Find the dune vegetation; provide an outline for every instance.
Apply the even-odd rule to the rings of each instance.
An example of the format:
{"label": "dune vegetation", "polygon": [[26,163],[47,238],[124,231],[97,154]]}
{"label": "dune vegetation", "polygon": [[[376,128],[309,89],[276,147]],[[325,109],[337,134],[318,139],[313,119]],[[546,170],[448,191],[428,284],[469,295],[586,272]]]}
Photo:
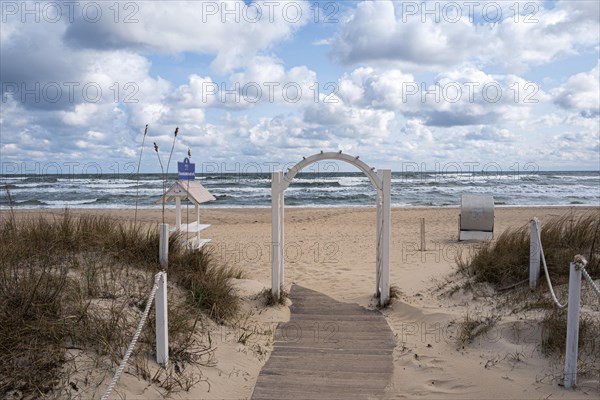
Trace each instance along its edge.
{"label": "dune vegetation", "polygon": [[[467,315],[461,325],[463,335],[471,340],[476,331],[485,331],[482,327],[514,314],[529,312],[531,317],[538,320],[542,332],[540,349],[543,354],[557,357],[561,361],[565,351],[567,324],[567,308],[560,308],[553,301],[542,269],[537,288],[533,290],[528,288],[530,249],[529,224],[518,228],[507,229],[494,240],[473,246],[468,254],[459,254],[456,260],[459,273],[467,278],[462,287],[476,290],[477,285],[488,285],[495,289],[492,295],[499,300],[497,309],[493,315],[485,320],[475,321]],[[543,221],[540,234],[550,279],[560,301],[566,304],[568,293],[569,265],[575,255],[582,255],[589,261],[585,269],[594,280],[600,279],[600,212],[592,212],[573,218],[570,214]],[[585,377],[600,378],[600,300],[589,287],[587,282],[582,282],[582,293],[579,335],[579,373]]]}
{"label": "dune vegetation", "polygon": [[[161,270],[158,258],[159,242],[158,230],[152,226],[115,221],[105,216],[71,215],[66,211],[62,214],[34,218],[8,213],[0,214],[0,394],[2,398],[9,395],[27,398],[60,397],[65,387],[77,391],[77,383],[69,379],[71,375],[80,371],[83,360],[111,375],[123,356],[136,328],[154,280],[154,274]],[[159,385],[167,391],[186,389],[203,378],[196,375],[186,375],[185,366],[191,363],[213,365],[211,344],[198,340],[198,332],[207,318],[221,323],[235,316],[239,306],[239,299],[230,278],[240,277],[240,272],[234,268],[219,264],[209,251],[186,249],[177,235],[170,235],[168,272],[169,286],[169,325],[171,361],[169,369],[151,373],[148,361],[153,359],[155,350],[154,317],[152,311],[130,361],[141,377]]]}

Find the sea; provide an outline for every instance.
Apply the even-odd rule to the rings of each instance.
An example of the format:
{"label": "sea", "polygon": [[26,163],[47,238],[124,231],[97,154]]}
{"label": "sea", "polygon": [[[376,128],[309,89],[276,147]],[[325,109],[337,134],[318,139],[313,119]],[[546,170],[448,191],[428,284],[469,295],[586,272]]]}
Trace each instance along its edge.
{"label": "sea", "polygon": [[[458,207],[461,194],[484,194],[493,195],[496,206],[600,206],[600,171],[543,171],[531,173],[498,172],[490,173],[483,172],[455,173],[439,172],[392,172],[392,207]],[[89,174],[79,175],[0,175],[0,208],[5,209],[110,208],[134,208],[137,196],[139,206],[145,208],[161,207],[156,202],[163,192],[163,186],[169,187],[178,176],[169,174],[165,182],[163,174],[153,174],[134,175]],[[298,174],[285,192],[285,207],[375,207],[376,192],[368,178],[360,172],[309,172]],[[271,176],[267,173],[209,173],[196,175],[196,179],[215,196],[216,201],[202,205],[206,207],[239,208],[271,207]]]}

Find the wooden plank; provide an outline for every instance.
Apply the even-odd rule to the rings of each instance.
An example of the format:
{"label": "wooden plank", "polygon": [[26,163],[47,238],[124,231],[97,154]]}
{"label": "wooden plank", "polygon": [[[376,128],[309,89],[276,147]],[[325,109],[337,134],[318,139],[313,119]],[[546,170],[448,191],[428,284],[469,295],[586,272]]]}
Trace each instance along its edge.
{"label": "wooden plank", "polygon": [[[389,371],[391,372],[391,368],[389,368],[385,365],[379,365],[382,363],[366,363],[364,362],[358,363],[358,361],[352,364],[342,362],[338,360],[331,360],[330,362],[310,363],[306,361],[302,362],[290,362],[287,360],[274,358],[266,368],[272,371],[285,370],[293,371],[296,376],[302,371],[321,371],[326,372],[330,371],[347,372],[359,372],[370,371],[385,374]],[[261,380],[259,374],[258,383]],[[389,359],[390,363],[393,360]]]}
{"label": "wooden plank", "polygon": [[385,356],[393,354],[393,350],[381,349],[334,349],[330,348],[316,347],[308,348],[300,346],[297,347],[293,346],[288,347],[279,349],[278,354],[276,355],[271,355],[274,357],[279,357],[284,356],[293,355],[297,353],[315,353],[328,354],[330,357],[332,353],[350,354],[359,355],[363,354],[372,355],[378,355]]}
{"label": "wooden plank", "polygon": [[212,225],[208,224],[199,224],[196,222],[191,222],[193,223],[185,224],[180,224],[180,228],[175,227],[171,228],[170,232],[174,232],[178,230],[182,232],[183,233],[196,233],[208,228]]}
{"label": "wooden plank", "polygon": [[[343,379],[347,379],[350,375],[354,380],[358,376],[367,380],[383,380],[384,378],[380,372],[371,371],[367,372],[362,371],[358,372],[354,371],[353,372],[337,371],[328,371],[327,377],[334,379],[340,378]],[[323,375],[321,371],[308,370],[302,373],[302,378],[310,379],[315,376],[320,377]],[[280,370],[275,371],[265,370],[264,377],[272,376],[282,377],[283,375]],[[290,371],[288,374],[293,372]]]}
{"label": "wooden plank", "polygon": [[[355,392],[357,390],[362,390],[368,393],[372,390],[381,390],[381,385],[385,386],[387,383],[387,379],[371,380],[373,379],[358,382],[350,376],[343,378],[335,378],[312,376],[305,377],[301,376],[296,376],[293,383],[287,382],[285,385],[286,388],[296,391],[300,390],[304,391],[304,386],[325,386],[329,389],[335,389],[336,394],[345,391]],[[271,383],[276,387],[283,388],[284,385],[281,385],[281,376],[276,376],[272,375],[262,378],[263,382]]]}
{"label": "wooden plank", "polygon": [[306,400],[307,398],[313,400],[342,400],[365,399],[369,397],[359,393],[344,393],[340,394],[327,392],[328,393],[311,393],[308,395],[302,392],[298,393],[273,389],[258,388],[253,395],[252,399],[255,400],[291,399]]}
{"label": "wooden plank", "polygon": [[290,322],[278,324],[274,337],[274,350],[259,374],[251,399],[299,399],[303,398],[332,399],[376,398],[382,396],[391,379],[393,368],[393,351],[395,347],[395,338],[384,317],[379,311],[366,309],[356,304],[338,302],[323,294],[294,284],[289,294],[292,301]]}

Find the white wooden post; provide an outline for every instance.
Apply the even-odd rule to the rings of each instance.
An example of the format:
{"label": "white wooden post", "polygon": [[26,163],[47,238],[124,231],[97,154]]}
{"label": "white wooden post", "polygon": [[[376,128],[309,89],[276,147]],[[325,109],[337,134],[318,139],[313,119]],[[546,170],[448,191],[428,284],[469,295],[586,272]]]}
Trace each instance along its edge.
{"label": "white wooden post", "polygon": [[272,234],[271,238],[272,252],[272,293],[275,298],[279,299],[280,293],[279,277],[280,265],[280,256],[281,254],[279,248],[281,222],[280,219],[280,196],[279,196],[282,173],[280,172],[272,172]]}
{"label": "white wooden post", "polygon": [[156,335],[156,351],[157,363],[163,366],[167,365],[169,358],[168,322],[167,286],[167,273],[162,271],[161,275],[155,301],[156,311],[156,321],[155,325]]}
{"label": "white wooden post", "polygon": [[200,223],[199,208],[199,204],[195,204],[196,223],[199,225]]}
{"label": "white wooden post", "polygon": [[420,222],[420,237],[421,241],[420,250],[422,252],[426,251],[425,238],[425,218],[421,218]]}
{"label": "white wooden post", "polygon": [[529,278],[529,287],[534,290],[537,286],[538,279],[540,275],[540,248],[538,227],[539,227],[537,218],[535,218],[530,221],[530,255]]}
{"label": "white wooden post", "polygon": [[[377,189],[376,204],[377,208],[376,219],[376,281],[376,291],[375,293],[376,297],[379,297],[381,293],[381,278],[380,274],[382,263],[382,238],[381,234],[383,213],[382,208],[382,191]],[[377,175],[381,176],[380,170]]]}
{"label": "white wooden post", "polygon": [[382,207],[383,211],[382,230],[383,249],[382,250],[382,284],[380,300],[380,305],[384,305],[388,303],[390,296],[390,264],[391,223],[391,170],[382,170],[383,184]]}
{"label": "white wooden post", "polygon": [[181,201],[180,197],[176,197],[175,202],[176,200],[176,221],[175,226],[177,230],[180,230],[181,226]]}
{"label": "white wooden post", "polygon": [[581,271],[580,265],[572,261],[570,265],[568,303],[567,330],[565,362],[565,369],[564,388],[570,388],[576,384],[577,368],[578,346],[579,319],[580,307]]}
{"label": "white wooden post", "polygon": [[284,263],[285,259],[284,254],[284,225],[285,227],[284,218],[284,192],[280,190],[279,208],[280,206],[279,219],[280,228],[279,245],[279,253],[280,251],[279,260],[279,281],[278,283],[281,292],[283,290],[284,282]]}
{"label": "white wooden post", "polygon": [[169,224],[159,224],[159,261],[162,268],[166,270],[168,263],[168,256],[169,234]]}

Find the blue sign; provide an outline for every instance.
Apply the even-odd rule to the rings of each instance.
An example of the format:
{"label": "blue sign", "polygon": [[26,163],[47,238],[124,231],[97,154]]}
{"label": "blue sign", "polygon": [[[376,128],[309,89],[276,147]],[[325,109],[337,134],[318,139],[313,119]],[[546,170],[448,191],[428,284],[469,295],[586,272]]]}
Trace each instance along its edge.
{"label": "blue sign", "polygon": [[190,163],[189,159],[186,157],[183,162],[178,162],[178,179],[181,180],[194,180],[195,178],[195,165],[194,163]]}

